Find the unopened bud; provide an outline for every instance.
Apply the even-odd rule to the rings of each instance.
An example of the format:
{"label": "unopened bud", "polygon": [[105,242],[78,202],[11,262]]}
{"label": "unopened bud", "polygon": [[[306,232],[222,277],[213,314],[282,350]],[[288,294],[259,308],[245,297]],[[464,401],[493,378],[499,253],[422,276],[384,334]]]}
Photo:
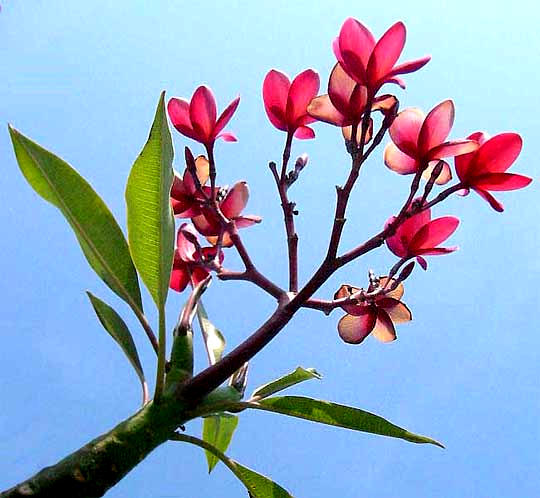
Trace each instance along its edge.
{"label": "unopened bud", "polygon": [[306,166],[309,160],[309,158],[308,154],[304,153],[296,159],[295,166],[295,171],[298,173]]}
{"label": "unopened bud", "polygon": [[401,271],[397,279],[398,282],[402,282],[410,276],[415,266],[415,263],[416,262],[412,261],[406,265]]}
{"label": "unopened bud", "polygon": [[232,375],[229,381],[229,386],[233,387],[237,391],[242,395],[244,394],[247,384],[247,377],[249,366],[248,362],[246,362]]}

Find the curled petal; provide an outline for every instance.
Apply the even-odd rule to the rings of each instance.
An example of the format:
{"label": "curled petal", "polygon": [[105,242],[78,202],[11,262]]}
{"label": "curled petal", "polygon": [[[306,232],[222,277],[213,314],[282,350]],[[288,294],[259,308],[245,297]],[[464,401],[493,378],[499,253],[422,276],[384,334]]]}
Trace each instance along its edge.
{"label": "curled petal", "polygon": [[261,223],[262,219],[260,216],[254,215],[246,215],[244,216],[240,216],[235,218],[235,223],[238,229],[239,228],[246,228],[254,225],[255,224]]}
{"label": "curled petal", "polygon": [[385,94],[378,97],[373,100],[372,111],[381,111],[384,115],[393,109],[398,105],[398,101],[396,97],[392,95]]}
{"label": "curled petal", "polygon": [[218,119],[215,125],[214,130],[214,134],[217,135],[219,134],[231,119],[239,104],[240,97],[235,98],[221,114]]}
{"label": "curled petal", "polygon": [[239,216],[247,204],[249,197],[249,189],[247,184],[244,180],[235,184],[229,191],[220,206],[223,215],[229,219],[235,218]]}
{"label": "curled petal", "polygon": [[409,108],[399,113],[394,120],[389,130],[392,140],[399,149],[412,157],[417,157],[417,146],[419,135],[424,119],[424,114],[420,109],[414,108]]}
{"label": "curled petal", "polygon": [[396,84],[403,89],[406,89],[406,85],[403,79],[396,76],[393,77],[385,79],[384,83],[389,83]]}
{"label": "curled petal", "polygon": [[291,84],[289,78],[282,72],[275,70],[270,70],[266,76],[263,85],[263,98],[266,112],[271,123],[278,129],[287,131],[287,124],[285,120],[285,113],[288,95]]}
{"label": "curled petal", "polygon": [[418,143],[419,150],[422,155],[426,154],[429,150],[443,143],[447,137],[453,125],[455,112],[454,105],[451,100],[447,100],[440,103],[429,112],[425,119],[419,134]]}
{"label": "curled petal", "polygon": [[389,342],[393,341],[397,338],[394,326],[390,317],[384,309],[378,308],[376,318],[376,322],[374,327],[372,331],[375,337],[382,342]]}
{"label": "curled petal", "polygon": [[177,248],[176,252],[179,257],[182,261],[187,262],[194,261],[194,256],[196,252],[195,242],[197,241],[197,233],[193,225],[187,223],[183,223],[179,228],[177,235]]}
{"label": "curled petal", "polygon": [[457,140],[445,142],[431,149],[427,155],[428,160],[444,158],[445,157],[452,157],[467,154],[473,152],[478,149],[478,143],[471,140]]}
{"label": "curled petal", "polygon": [[328,95],[323,95],[313,99],[307,108],[307,112],[315,119],[337,126],[343,126],[347,123],[344,115],[338,111],[331,101]]}
{"label": "curled petal", "polygon": [[453,246],[451,247],[445,247],[431,248],[419,250],[418,254],[425,255],[439,255],[448,254],[457,251],[459,248],[459,246]]}
{"label": "curled petal", "polygon": [[306,114],[308,105],[318,92],[320,83],[319,76],[315,71],[308,69],[297,75],[291,84],[288,95],[286,110],[286,118],[289,126],[294,126],[298,124],[302,117]]}
{"label": "curled petal", "polygon": [[294,133],[294,137],[298,139],[311,139],[315,138],[315,133],[310,127],[304,126],[299,126]]}
{"label": "curled petal", "polygon": [[481,145],[474,159],[475,174],[490,173],[500,173],[504,172],[511,166],[518,156],[522,147],[522,138],[516,133],[501,133],[489,139]]}
{"label": "curled petal", "polygon": [[371,84],[374,84],[390,72],[397,61],[403,49],[406,36],[406,30],[403,22],[397,22],[386,31],[376,44],[370,57],[367,68],[368,77]]}
{"label": "curled petal", "polygon": [[221,138],[226,142],[236,142],[238,141],[236,136],[233,133],[229,132],[222,132],[215,137],[217,138]]}
{"label": "curled petal", "polygon": [[457,228],[459,224],[459,219],[451,216],[444,217],[438,218],[422,226],[414,236],[409,245],[411,252],[415,254],[421,254],[421,250],[434,248],[440,243],[446,240]]}
{"label": "curled petal", "polygon": [[428,63],[431,59],[430,55],[411,61],[406,62],[396,66],[393,68],[389,75],[394,76],[400,74],[405,74],[414,72],[418,70]]}
{"label": "curled petal", "polygon": [[386,147],[384,153],[384,161],[386,166],[393,171],[399,174],[403,175],[415,173],[418,169],[419,163],[417,160],[401,151],[394,143],[389,143]]}
{"label": "curled petal", "polygon": [[193,95],[190,105],[190,119],[194,130],[201,135],[201,140],[210,140],[216,123],[216,114],[217,116],[216,102],[212,92],[209,88],[203,85],[197,88]]}
{"label": "curled petal", "polygon": [[507,173],[488,173],[477,177],[474,182],[475,186],[483,190],[496,191],[506,191],[524,188],[532,182],[532,178],[522,175]]}
{"label": "curled petal", "polygon": [[338,323],[338,332],[341,338],[346,342],[352,344],[359,344],[369,335],[375,326],[377,315],[376,309],[372,307],[366,307],[364,313],[356,316],[348,315],[343,316]]}
{"label": "curled petal", "polygon": [[496,199],[487,191],[479,188],[473,187],[473,190],[478,193],[481,197],[487,201],[494,210],[498,212],[502,212],[504,211],[504,207],[502,203]]}

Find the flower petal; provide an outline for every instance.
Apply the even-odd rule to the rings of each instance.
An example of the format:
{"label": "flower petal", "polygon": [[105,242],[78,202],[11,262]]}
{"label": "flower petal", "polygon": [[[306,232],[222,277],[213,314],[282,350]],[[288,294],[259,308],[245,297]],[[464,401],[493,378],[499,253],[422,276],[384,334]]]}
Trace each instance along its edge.
{"label": "flower petal", "polygon": [[384,309],[389,316],[392,322],[396,324],[403,323],[407,322],[412,320],[412,314],[408,307],[403,303],[399,300],[387,297],[377,301],[377,307]]}
{"label": "flower petal", "polygon": [[518,156],[522,147],[522,140],[519,134],[515,133],[501,133],[489,139],[481,145],[474,159],[475,176],[484,173],[500,173],[504,172],[511,166]]}
{"label": "flower petal", "polygon": [[419,165],[418,161],[403,152],[393,143],[388,143],[384,151],[384,163],[389,169],[399,174],[403,175],[415,173],[418,169]]}
{"label": "flower petal", "polygon": [[400,20],[390,27],[379,40],[374,47],[367,66],[368,79],[371,84],[375,84],[390,72],[400,56],[404,46],[406,37],[406,28]]}
{"label": "flower petal", "polygon": [[313,117],[318,120],[341,127],[346,125],[345,116],[338,111],[332,103],[328,95],[324,95],[316,97],[312,100],[307,108],[307,112]]}
{"label": "flower petal", "polygon": [[285,115],[289,90],[291,84],[289,78],[282,72],[275,70],[271,70],[267,74],[263,83],[263,98],[266,112],[271,123],[278,129],[287,131],[287,124],[285,120]]}
{"label": "flower petal", "polygon": [[201,135],[201,140],[208,141],[215,137],[212,136],[216,122],[216,114],[217,116],[216,102],[213,93],[208,87],[203,85],[197,88],[193,95],[190,106],[190,118],[193,129]]}
{"label": "flower petal", "polygon": [[211,211],[211,210],[207,208],[202,210],[202,214],[192,217],[191,220],[196,229],[201,235],[208,236],[218,236],[221,230],[221,225],[219,221]]}
{"label": "flower petal", "polygon": [[428,63],[431,59],[430,55],[411,61],[406,62],[394,67],[388,76],[394,76],[400,74],[405,74],[414,72],[418,70]]}
{"label": "flower petal", "polygon": [[187,262],[194,261],[194,256],[196,252],[195,242],[197,241],[197,233],[194,226],[192,224],[184,223],[179,227],[177,234],[177,247],[176,252],[179,257],[182,261]]}
{"label": "flower petal", "polygon": [[310,128],[306,126],[299,126],[294,133],[294,137],[298,139],[311,139],[315,138],[315,132]]}
{"label": "flower petal", "polygon": [[190,104],[185,99],[175,98],[171,98],[168,103],[167,108],[169,116],[174,127],[181,133],[191,138],[195,138],[195,135],[193,131],[189,114]]}
{"label": "flower petal", "polygon": [[394,120],[389,130],[392,140],[401,151],[413,157],[417,157],[418,153],[418,149],[417,145],[421,128],[425,118],[424,114],[420,109],[414,108],[408,108],[398,114]]}
{"label": "flower petal", "polygon": [[249,189],[246,181],[242,181],[237,183],[230,189],[225,198],[221,203],[220,206],[223,215],[229,219],[235,218],[239,216],[247,204],[249,197]]}
{"label": "flower petal", "polygon": [[[370,142],[372,138],[373,134],[373,120],[371,117],[369,120],[368,128],[365,135],[364,140],[365,145]],[[344,139],[350,141],[352,137],[352,125],[348,126],[342,127],[342,132]],[[362,127],[357,125],[356,139],[356,143],[359,144],[362,140]]]}
{"label": "flower petal", "polygon": [[524,188],[532,182],[532,178],[522,175],[507,173],[487,173],[476,178],[474,183],[475,187],[480,188],[483,190],[496,191],[509,191]]}
{"label": "flower petal", "polygon": [[226,131],[221,133],[216,136],[216,139],[222,138],[225,142],[236,142],[238,141],[236,136],[232,133]]}
{"label": "flower petal", "polygon": [[428,263],[427,262],[423,257],[417,255],[416,260],[423,270],[426,271],[428,267]]}
{"label": "flower petal", "polygon": [[176,263],[176,258],[175,263],[171,272],[170,283],[169,285],[171,289],[181,292],[185,289],[190,279],[189,274],[189,270],[187,264],[183,262]]}
{"label": "flower petal", "polygon": [[[385,294],[385,297],[390,298],[392,298],[396,300],[400,300],[404,293],[404,287],[402,283],[400,282],[396,287],[396,288],[389,292]],[[380,278],[380,284],[383,288],[387,286],[388,278],[389,277],[384,276]],[[395,281],[395,279],[391,279],[393,284]],[[389,288],[391,284],[388,284]]]}
{"label": "flower petal", "polygon": [[[452,173],[450,167],[447,162],[440,160],[443,164],[442,169],[440,173],[437,177],[435,181],[436,185],[443,185],[449,182],[452,178]],[[429,182],[433,171],[439,161],[430,161],[427,168],[422,172],[422,178]]]}
{"label": "flower petal", "polygon": [[307,112],[307,108],[309,104],[317,94],[319,90],[320,81],[318,73],[311,69],[307,69],[296,76],[292,82],[289,90],[286,108],[286,119],[289,127],[295,128],[300,122]]}
{"label": "flower petal", "polygon": [[366,70],[370,56],[375,45],[375,40],[371,32],[363,25],[355,19],[349,18],[344,23],[340,31],[338,44],[340,56],[337,57],[340,61],[340,57],[344,64],[344,69],[358,82],[366,82]]}
{"label": "flower petal", "polygon": [[239,216],[235,218],[235,223],[238,229],[239,228],[246,228],[262,222],[262,217],[255,215],[246,215],[242,216]]}
{"label": "flower petal", "polygon": [[457,228],[459,224],[459,219],[452,216],[445,216],[431,221],[421,227],[410,242],[409,248],[413,254],[421,254],[422,249],[429,249],[434,248],[440,243],[446,240]]}
{"label": "flower petal", "polygon": [[220,133],[232,117],[238,106],[240,101],[240,96],[233,100],[221,114],[218,119],[215,125],[214,130],[214,134],[217,135]]}
{"label": "flower petal", "polygon": [[422,155],[426,154],[429,150],[443,143],[449,134],[453,124],[455,112],[454,105],[451,100],[445,100],[433,108],[426,117],[422,126],[418,139],[418,149]]}
{"label": "flower petal", "polygon": [[394,326],[391,319],[388,314],[385,310],[379,308],[377,311],[377,317],[375,325],[372,332],[375,337],[382,342],[392,342],[397,338]]}
{"label": "flower petal", "polygon": [[428,160],[438,159],[446,157],[454,157],[470,153],[476,151],[478,148],[478,143],[471,140],[455,140],[451,141],[445,142],[431,149],[427,155]]}
{"label": "flower petal", "polygon": [[330,75],[328,86],[328,94],[332,103],[336,109],[344,115],[348,115],[351,96],[357,84],[344,70],[338,62],[334,67]]}
{"label": "flower petal", "polygon": [[493,197],[489,192],[473,186],[473,190],[476,192],[484,199],[489,203],[492,208],[498,212],[502,212],[504,211],[504,207],[502,203]]}
{"label": "flower petal", "polygon": [[370,334],[374,327],[377,319],[377,311],[372,307],[366,307],[365,313],[357,316],[353,316],[348,314],[343,316],[338,323],[338,332],[341,338],[346,342],[352,344],[359,344]]}

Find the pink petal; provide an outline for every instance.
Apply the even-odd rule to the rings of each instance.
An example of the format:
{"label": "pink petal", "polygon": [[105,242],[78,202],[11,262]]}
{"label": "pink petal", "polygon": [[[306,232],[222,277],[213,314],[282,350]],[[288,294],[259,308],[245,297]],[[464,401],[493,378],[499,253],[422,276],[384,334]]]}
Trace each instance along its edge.
{"label": "pink petal", "polygon": [[302,127],[298,127],[294,133],[294,137],[298,139],[311,139],[315,138],[315,134],[313,130],[310,128],[306,126],[300,126]]}
{"label": "pink petal", "polygon": [[286,118],[289,126],[295,127],[307,112],[307,108],[309,104],[318,93],[320,83],[319,76],[315,71],[308,69],[297,75],[292,82],[289,90],[286,109]]}
{"label": "pink petal", "polygon": [[471,140],[455,140],[451,141],[445,142],[431,149],[427,155],[428,160],[444,158],[445,157],[451,157],[463,155],[476,151],[478,148],[478,143]]}
{"label": "pink petal", "polygon": [[235,98],[221,114],[216,123],[214,129],[214,134],[217,135],[219,134],[230,120],[239,105],[240,97]]}
{"label": "pink petal", "polygon": [[188,268],[186,264],[181,262],[177,265],[175,264],[171,273],[170,282],[170,288],[179,292],[182,292],[186,287],[190,279],[189,276],[189,272]]}
{"label": "pink petal", "polygon": [[[431,214],[429,209],[422,211],[409,218],[398,227],[395,234],[386,240],[387,245],[391,251],[399,257],[407,257],[410,252],[410,242],[421,228],[429,222],[431,218]],[[387,222],[388,223],[394,219],[390,218]]]}
{"label": "pink petal", "polygon": [[192,269],[191,276],[191,280],[193,285],[195,286],[202,281],[207,278],[209,274],[208,270],[202,267],[198,266],[196,266],[196,267]]}
{"label": "pink petal", "polygon": [[487,191],[477,188],[473,187],[474,190],[484,199],[489,203],[492,208],[498,212],[503,212],[504,208],[503,204],[496,199]]}
{"label": "pink petal", "polygon": [[428,249],[435,248],[440,243],[444,241],[456,230],[459,223],[459,219],[451,216],[447,216],[433,220],[421,227],[410,242],[409,248],[413,254],[420,254],[421,249]]}
{"label": "pink petal", "polygon": [[215,99],[211,90],[206,86],[199,86],[193,95],[190,106],[190,119],[194,130],[199,133],[204,141],[210,140],[215,137],[212,136],[216,122],[216,116],[217,112]]}
{"label": "pink petal", "polygon": [[238,229],[239,228],[244,228],[252,226],[252,225],[260,223],[262,221],[262,217],[255,215],[246,215],[244,216],[240,216],[235,218],[235,223]]}
{"label": "pink petal", "polygon": [[402,152],[404,152],[412,157],[417,157],[418,153],[418,149],[417,145],[419,136],[425,117],[422,111],[416,108],[410,108],[398,113],[389,130],[392,140]]}
{"label": "pink petal", "polygon": [[366,87],[361,85],[357,84],[354,89],[350,97],[348,113],[351,118],[354,122],[360,122],[361,117],[366,109],[367,100],[368,96],[368,91]]}
{"label": "pink petal", "polygon": [[509,191],[524,188],[532,182],[532,178],[525,176],[516,174],[504,173],[488,173],[475,178],[474,186],[483,190],[496,191]]}
{"label": "pink petal", "polygon": [[371,84],[375,84],[392,70],[393,66],[397,61],[404,47],[406,35],[406,30],[403,22],[397,22],[387,30],[374,47],[367,66],[367,70],[368,78]]}
{"label": "pink petal", "polygon": [[504,172],[511,166],[518,156],[522,147],[522,138],[516,133],[501,133],[491,138],[482,144],[479,149],[474,160],[475,175],[483,173],[500,173]]}
{"label": "pink petal", "polygon": [[193,225],[187,223],[183,223],[179,228],[177,235],[177,253],[181,260],[185,262],[189,262],[194,260],[194,256],[196,252],[196,248],[194,242],[197,241],[197,233]]}
{"label": "pink petal", "polygon": [[307,112],[314,118],[340,127],[345,125],[345,116],[336,109],[332,103],[328,95],[322,95],[312,100],[307,109]]}
{"label": "pink petal", "polygon": [[201,234],[205,236],[215,236],[219,235],[221,228],[219,221],[215,219],[215,215],[208,209],[204,209],[202,214],[193,217],[191,220],[197,231]]}
{"label": "pink petal", "polygon": [[378,308],[384,309],[389,316],[392,322],[396,324],[400,323],[404,323],[412,320],[412,313],[405,304],[398,300],[392,298],[386,297],[376,301],[378,302],[376,304]]}
{"label": "pink petal", "polygon": [[181,133],[193,139],[194,135],[189,115],[190,104],[185,99],[175,98],[171,98],[168,103],[167,110],[173,126]]}
{"label": "pink petal", "polygon": [[425,255],[425,256],[430,255],[442,255],[451,253],[456,251],[460,248],[457,246],[451,246],[453,247],[448,247],[428,248],[419,250],[418,254]]}
{"label": "pink petal", "polygon": [[349,111],[349,104],[353,90],[354,90],[357,84],[344,70],[338,62],[334,67],[329,78],[328,90],[328,94],[333,105],[338,111],[345,115],[347,115]]}
{"label": "pink petal", "polygon": [[422,155],[426,154],[429,150],[443,143],[447,137],[453,125],[455,111],[453,102],[449,99],[440,103],[429,112],[425,119],[419,134],[418,143],[419,150]]}
{"label": "pink petal", "polygon": [[338,323],[338,332],[341,338],[346,342],[352,344],[360,344],[372,331],[377,319],[377,315],[376,310],[371,307],[366,307],[365,313],[357,316],[347,315],[343,316]]}
{"label": "pink petal", "polygon": [[431,59],[431,56],[424,56],[424,57],[411,61],[406,62],[394,67],[388,76],[394,76],[400,74],[405,74],[414,72],[418,70],[428,63]]}
{"label": "pink petal", "polygon": [[[183,180],[179,176],[175,170],[174,174],[171,189],[171,197],[176,198],[183,197],[190,192],[185,188]],[[185,177],[185,172],[184,175]]]}
{"label": "pink petal", "polygon": [[409,156],[403,152],[393,143],[388,143],[384,152],[384,161],[386,166],[393,171],[402,175],[411,174],[416,172],[419,166],[419,164],[417,160]]}
{"label": "pink petal", "polygon": [[344,65],[344,69],[358,82],[366,82],[366,70],[371,53],[375,45],[375,39],[369,30],[356,19],[348,18],[344,23],[340,31],[339,38],[339,52]]}
{"label": "pink petal", "polygon": [[285,114],[289,90],[291,84],[289,78],[282,72],[275,70],[271,70],[267,74],[263,83],[263,98],[266,112],[271,123],[277,128],[284,131],[287,131],[287,124],[285,121]]}
{"label": "pink petal", "polygon": [[[474,176],[474,165],[471,169],[472,164],[472,160],[475,156],[474,152],[466,154],[462,154],[456,157],[455,158],[455,166],[457,174],[461,181],[468,184],[468,176]],[[467,139],[476,141],[480,145],[484,143],[489,137],[486,133],[482,132],[475,132],[468,136]]]}
{"label": "pink petal", "polygon": [[236,142],[238,141],[236,135],[230,132],[222,132],[216,136],[216,139],[221,138],[226,142]]}
{"label": "pink petal", "polygon": [[426,271],[428,267],[428,263],[427,262],[423,257],[417,255],[416,260],[424,271]]}
{"label": "pink petal", "polygon": [[394,77],[385,78],[384,83],[398,84],[397,85],[403,89],[406,89],[406,85],[403,79],[396,76]]}
{"label": "pink petal", "polygon": [[391,319],[386,311],[382,309],[377,309],[377,319],[374,327],[372,331],[375,337],[382,342],[389,342],[393,341],[397,338],[394,326]]}
{"label": "pink petal", "polygon": [[245,180],[237,183],[230,189],[225,198],[221,203],[220,206],[223,215],[229,219],[235,218],[239,216],[247,204],[249,197],[249,189]]}
{"label": "pink petal", "polygon": [[[452,178],[452,173],[449,165],[445,161],[441,161],[444,163],[441,171],[434,183],[438,185],[443,185],[449,182]],[[440,161],[431,161],[428,165],[428,167],[424,170],[422,174],[422,178],[429,182],[432,173],[434,169],[439,162]]]}

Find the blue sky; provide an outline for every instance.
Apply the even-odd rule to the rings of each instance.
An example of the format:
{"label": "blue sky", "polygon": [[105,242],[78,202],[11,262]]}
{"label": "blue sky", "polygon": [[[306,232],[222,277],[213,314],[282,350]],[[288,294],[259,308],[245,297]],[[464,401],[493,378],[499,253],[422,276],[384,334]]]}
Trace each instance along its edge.
{"label": "blue sky", "polygon": [[[498,2],[390,2],[378,3],[285,1],[171,2],[162,1],[22,2],[6,0],[0,14],[0,117],[68,161],[92,183],[125,227],[124,186],[130,167],[146,138],[159,93],[189,97],[201,82],[212,86],[221,108],[240,93],[241,105],[228,127],[238,134],[239,143],[217,145],[222,184],[247,179],[252,194],[247,211],[264,217],[262,225],[244,231],[245,242],[261,270],[284,286],[287,277],[282,218],[267,163],[280,157],[284,137],[265,118],[260,89],[266,71],[274,67],[293,75],[310,66],[319,71],[324,86],[334,61],[330,46],[344,19],[352,15],[368,25],[378,38],[396,19],[404,20],[409,34],[402,61],[430,54],[434,57],[424,69],[406,77],[408,91],[393,88],[403,107],[417,106],[427,110],[448,97],[456,103],[455,139],[476,130],[520,132],[525,148],[512,170],[538,179],[538,11],[533,1]],[[522,191],[499,194],[507,210],[499,215],[477,196],[451,199],[435,210],[434,215],[457,215],[463,222],[450,241],[462,248],[452,255],[431,259],[428,273],[417,270],[407,282],[405,299],[416,320],[398,328],[399,340],[386,346],[370,338],[358,348],[341,343],[335,331],[340,312],[327,316],[302,310],[285,331],[251,364],[250,389],[298,366],[316,367],[325,377],[293,391],[364,408],[409,429],[444,441],[446,450],[310,424],[263,413],[244,414],[228,454],[241,462],[272,477],[299,498],[339,497],[536,497],[540,488],[540,403],[537,312],[539,305],[538,187],[536,182]],[[3,360],[0,364],[3,406],[0,415],[0,490],[20,481],[115,425],[139,407],[139,389],[132,369],[98,323],[84,292],[87,288],[118,308],[132,328],[148,378],[153,379],[154,357],[140,329],[123,306],[90,270],[64,218],[30,189],[17,168],[6,131],[0,134],[2,247],[0,295]],[[334,186],[346,178],[348,162],[338,129],[318,123],[316,141],[295,142],[292,154],[309,153],[311,162],[290,194],[299,207],[301,278],[305,280],[323,256],[334,206]],[[157,450],[106,496],[115,497],[244,497],[242,485],[220,464],[209,478],[203,453],[197,448],[172,443]],[[410,181],[385,169],[379,152],[365,167],[352,199],[342,246],[344,250],[372,235],[399,208]],[[209,314],[234,346],[259,325],[273,308],[272,299],[246,284],[215,282],[205,299]],[[336,275],[317,295],[328,299],[342,282],[364,285],[368,268],[384,274],[396,259],[383,247]],[[170,326],[185,297],[174,294],[169,299]],[[180,150],[189,141],[174,132],[175,147]],[[200,434],[199,422],[188,424],[189,432]],[[239,267],[238,260],[228,254],[228,265]],[[199,347],[198,368],[206,360]]]}

